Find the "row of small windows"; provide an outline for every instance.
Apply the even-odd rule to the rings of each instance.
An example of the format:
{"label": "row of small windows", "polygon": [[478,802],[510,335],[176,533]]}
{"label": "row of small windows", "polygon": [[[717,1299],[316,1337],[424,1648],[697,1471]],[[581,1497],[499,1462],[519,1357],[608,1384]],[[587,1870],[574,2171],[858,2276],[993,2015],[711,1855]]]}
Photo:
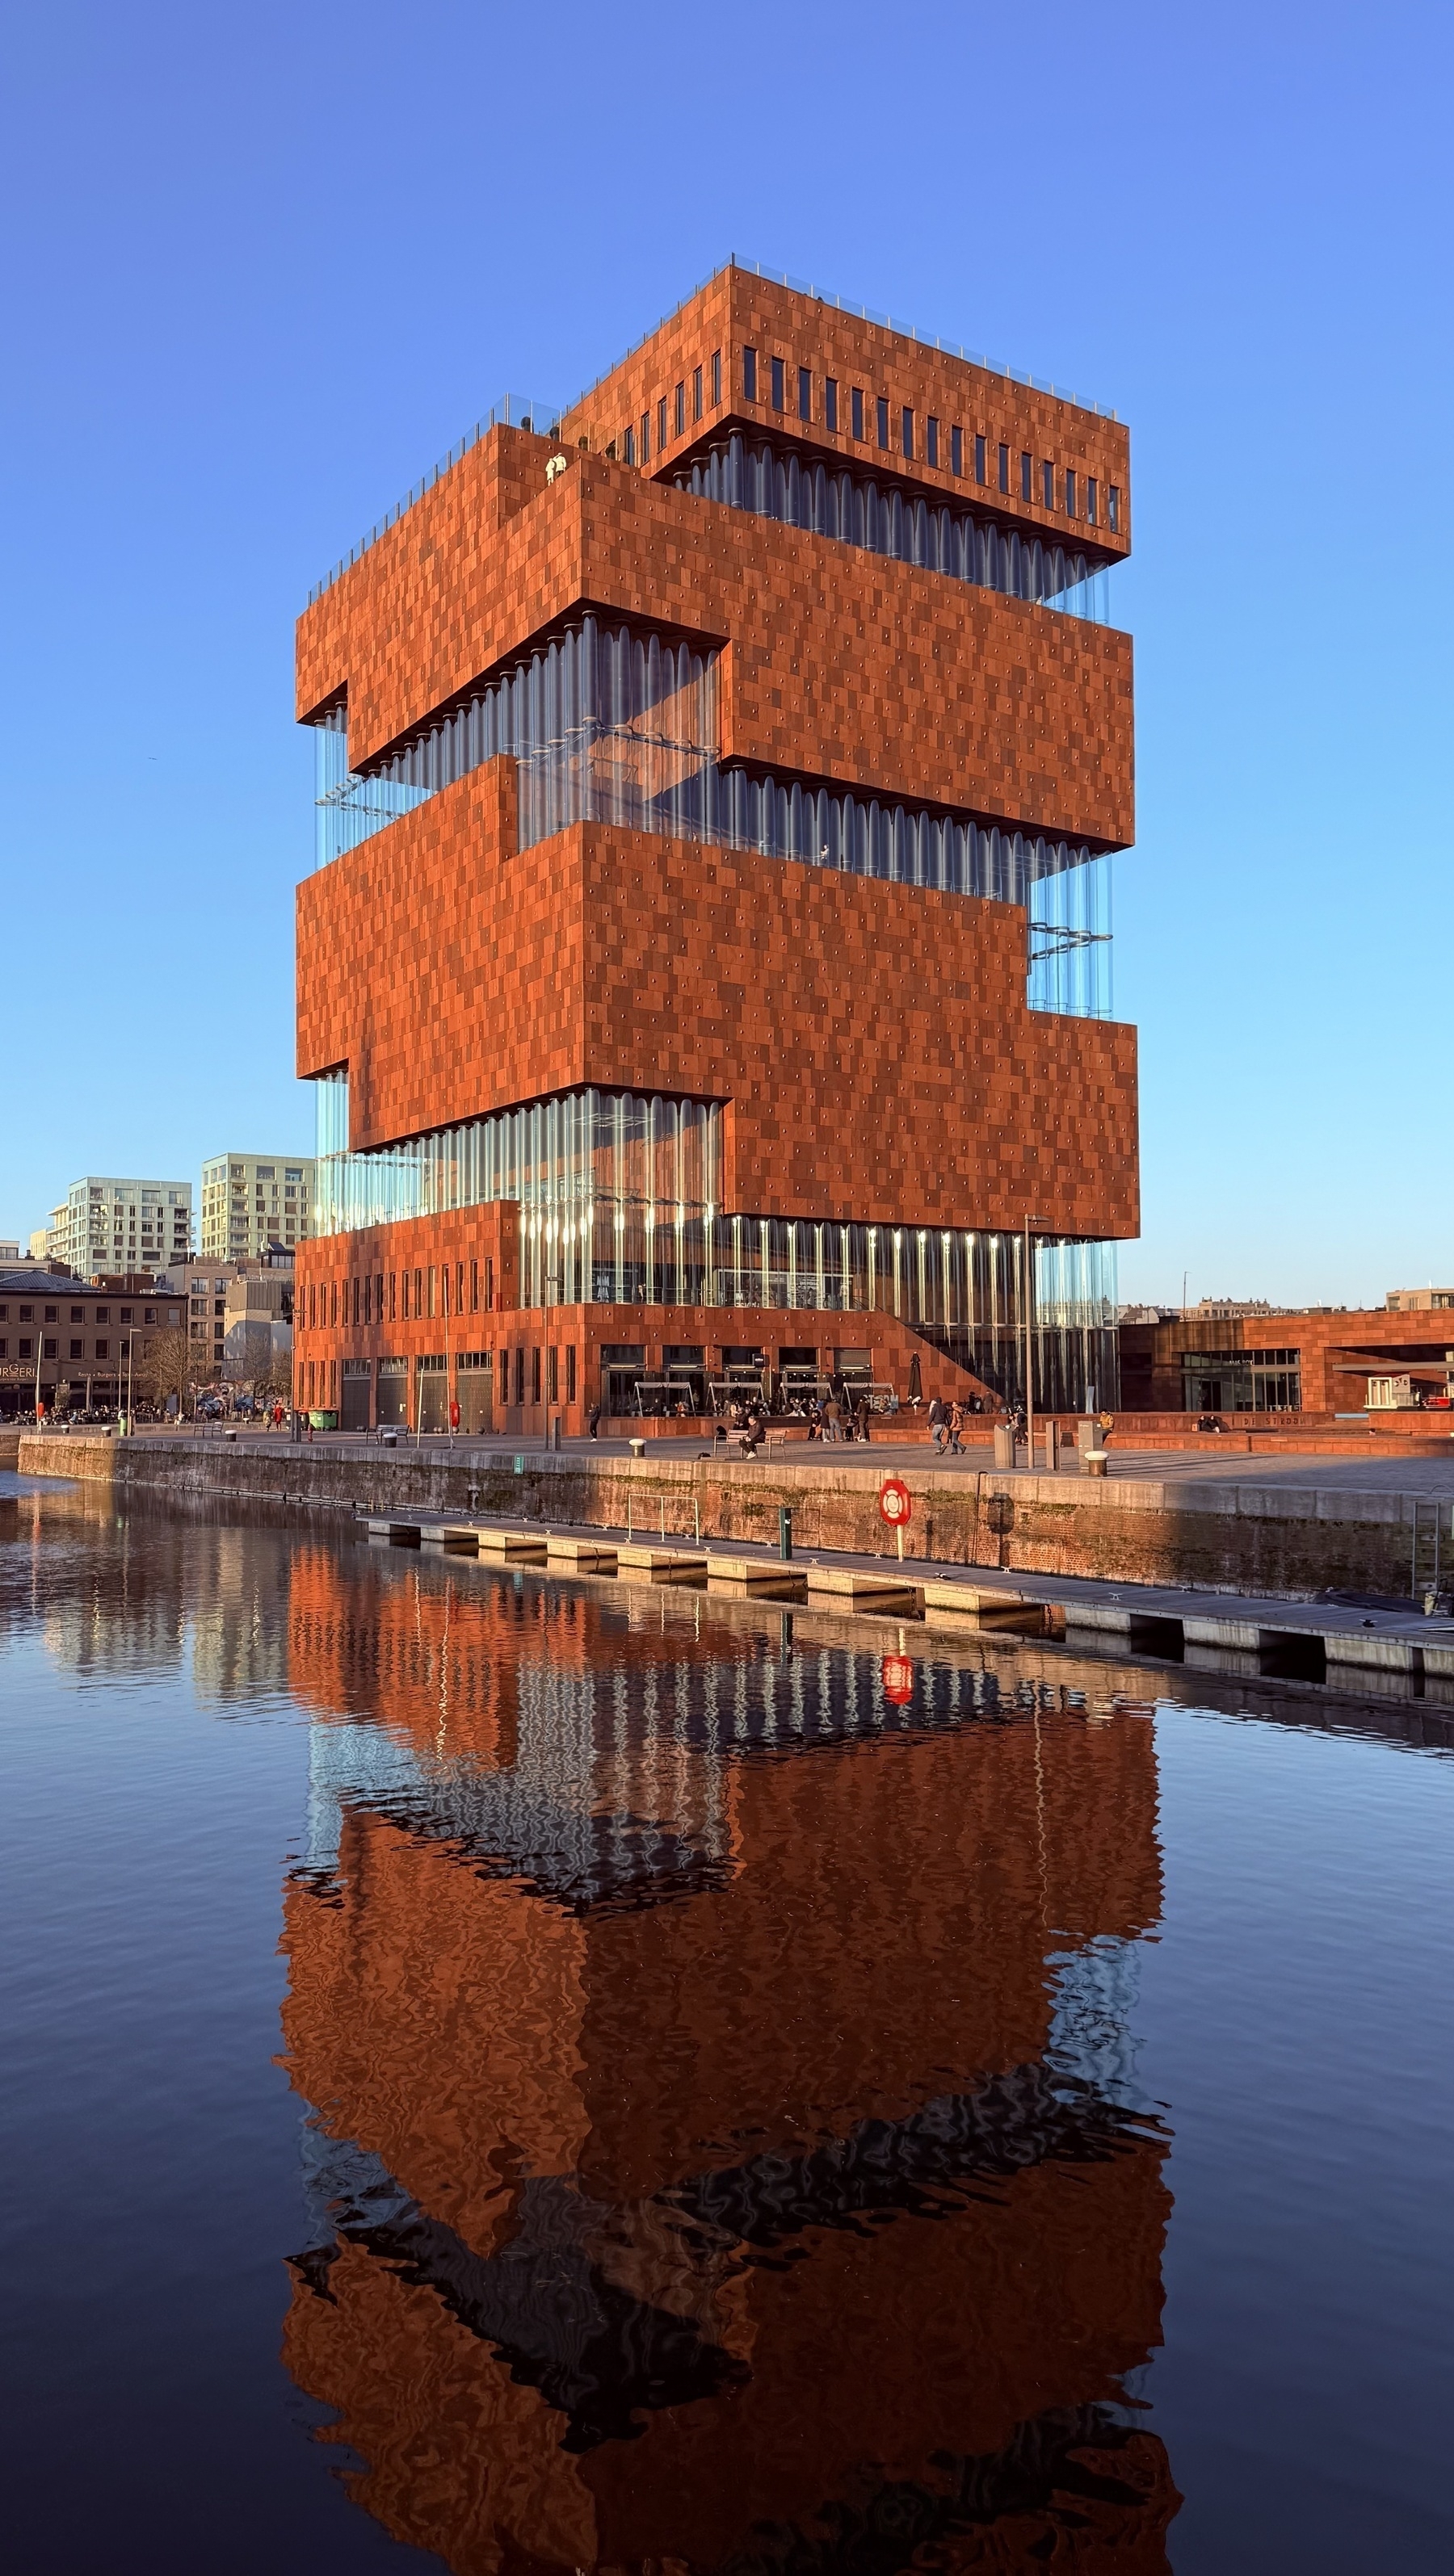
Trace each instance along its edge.
{"label": "row of small windows", "polygon": [[[20,1337],[17,1341],[15,1357],[23,1361],[35,1357],[33,1338]],[[44,1336],[41,1356],[49,1361],[60,1357],[58,1338]],[[72,1337],[69,1342],[68,1358],[74,1362],[83,1361],[86,1355],[81,1337]],[[94,1357],[99,1360],[108,1360],[110,1356],[109,1339],[103,1336],[94,1341]],[[8,1338],[0,1334],[0,1361],[9,1357]]]}
{"label": "row of small windows", "polygon": [[[1120,533],[1121,489],[1082,472],[1020,450],[1017,463],[1009,442],[993,443],[998,491],[1008,496],[1014,491],[1017,475],[1019,501]],[[946,438],[943,423],[932,413],[921,419],[912,405],[893,406],[886,396],[872,398],[877,449],[889,454],[896,443],[904,459],[964,478],[967,452],[972,456],[973,479],[981,488],[990,488],[992,444],[983,433],[966,433],[961,424],[950,424]],[[829,432],[838,435],[844,426],[842,392],[838,379],[824,377],[820,421]],[[867,444],[867,408],[870,398],[860,386],[847,391],[847,433],[857,442]],[[778,357],[768,359],[769,406],[780,415],[787,411],[788,362]],[[811,425],[815,419],[813,371],[801,366],[796,369],[796,410],[799,421]],[[750,346],[743,349],[743,395],[749,402],[759,400],[759,352]]]}
{"label": "row of small windows", "polygon": [[[660,396],[655,406],[655,453],[662,456],[671,442],[687,434],[689,407],[692,426],[702,422],[707,408],[719,409],[722,398],[722,353],[714,350],[706,366],[698,365],[688,379],[679,380],[670,396]],[[621,453],[626,464],[649,464],[653,451],[653,412],[649,406],[635,424],[628,425],[622,435]]]}
{"label": "row of small windows", "polygon": [[390,1322],[496,1310],[495,1261],[488,1259],[418,1267],[411,1271],[355,1275],[309,1283],[306,1293],[306,1330],[381,1323],[387,1318]]}
{"label": "row of small windows", "polygon": [[[34,1321],[34,1306],[22,1302],[16,1309],[18,1322],[27,1323]],[[106,1325],[110,1320],[109,1305],[97,1305],[91,1321]],[[43,1312],[44,1324],[56,1324],[60,1318],[58,1306],[46,1305]],[[84,1309],[78,1304],[69,1308],[69,1320],[73,1323],[86,1321]],[[134,1319],[134,1310],[130,1305],[119,1309],[119,1320],[124,1325],[131,1325]],[[148,1306],[144,1309],[143,1320],[149,1326],[157,1321],[156,1308]],[[10,1311],[8,1303],[0,1302],[0,1324],[10,1320]]]}

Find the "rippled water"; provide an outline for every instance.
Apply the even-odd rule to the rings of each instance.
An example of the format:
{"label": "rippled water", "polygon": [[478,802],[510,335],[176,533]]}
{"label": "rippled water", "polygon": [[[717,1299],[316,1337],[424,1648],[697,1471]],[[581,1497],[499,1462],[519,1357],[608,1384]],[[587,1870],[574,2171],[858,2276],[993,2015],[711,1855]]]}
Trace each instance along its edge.
{"label": "rippled water", "polygon": [[503,1572],[285,1527],[167,1516],[7,1480],[0,1503],[0,1723],[7,2563],[21,2570],[643,2570],[871,2576],[922,2569],[1422,2570],[1450,2563],[1451,1820],[1449,1729],[1417,1710],[1080,1661],[1052,1647],[941,1639],[672,1592]]}

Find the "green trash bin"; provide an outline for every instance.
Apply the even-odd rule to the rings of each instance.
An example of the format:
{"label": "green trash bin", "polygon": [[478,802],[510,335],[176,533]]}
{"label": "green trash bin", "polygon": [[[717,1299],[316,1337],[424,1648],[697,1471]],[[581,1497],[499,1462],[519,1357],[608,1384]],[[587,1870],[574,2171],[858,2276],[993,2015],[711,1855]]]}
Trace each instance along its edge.
{"label": "green trash bin", "polygon": [[338,1428],[338,1415],[335,1410],[311,1410],[308,1417],[310,1425],[315,1431],[321,1430],[328,1431]]}

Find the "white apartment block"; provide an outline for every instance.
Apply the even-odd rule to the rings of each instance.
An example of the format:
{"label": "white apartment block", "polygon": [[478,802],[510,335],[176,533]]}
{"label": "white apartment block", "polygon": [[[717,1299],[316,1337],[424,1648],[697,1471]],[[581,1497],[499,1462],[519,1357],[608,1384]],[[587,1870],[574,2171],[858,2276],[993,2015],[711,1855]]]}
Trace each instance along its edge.
{"label": "white apartment block", "polygon": [[65,1203],[54,1211],[48,1233],[51,1256],[68,1264],[79,1277],[163,1270],[173,1261],[185,1261],[192,1250],[192,1186],[190,1182],[88,1175],[70,1186]]}
{"label": "white apartment block", "polygon": [[217,1261],[265,1258],[271,1243],[290,1251],[310,1233],[315,1161],[310,1157],[228,1153],[204,1162],[202,1180],[201,1249],[204,1259]]}

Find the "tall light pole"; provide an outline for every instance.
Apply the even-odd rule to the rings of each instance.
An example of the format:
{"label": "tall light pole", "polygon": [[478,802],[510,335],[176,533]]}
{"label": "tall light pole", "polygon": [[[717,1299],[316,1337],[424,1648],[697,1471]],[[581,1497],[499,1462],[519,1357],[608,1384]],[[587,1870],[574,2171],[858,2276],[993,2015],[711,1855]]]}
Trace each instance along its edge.
{"label": "tall light pole", "polygon": [[1025,1364],[1027,1451],[1027,1470],[1034,1472],[1034,1433],[1035,1411],[1033,1376],[1033,1317],[1034,1303],[1031,1237],[1031,1228],[1044,1222],[1038,1214],[1026,1214],[1024,1225],[1024,1262],[1023,1289],[1025,1316]]}
{"label": "tall light pole", "polygon": [[[128,1432],[134,1430],[134,1337],[137,1329],[133,1324],[124,1335],[126,1350],[126,1411],[121,1417],[127,1427]],[[122,1389],[122,1370],[119,1358],[117,1381],[118,1403],[118,1413],[121,1413]]]}

